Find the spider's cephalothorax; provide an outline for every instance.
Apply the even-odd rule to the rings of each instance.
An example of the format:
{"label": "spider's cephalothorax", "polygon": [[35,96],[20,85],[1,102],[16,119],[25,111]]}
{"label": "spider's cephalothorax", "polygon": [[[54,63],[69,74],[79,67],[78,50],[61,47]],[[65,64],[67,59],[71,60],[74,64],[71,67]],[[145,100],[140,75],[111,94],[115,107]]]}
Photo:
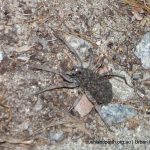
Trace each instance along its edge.
{"label": "spider's cephalothorax", "polygon": [[72,72],[71,77],[74,78],[80,88],[85,92],[89,92],[93,99],[95,99],[98,104],[108,104],[112,99],[112,86],[107,77],[101,76],[100,74],[96,73],[95,73],[91,70],[87,68],[79,67],[74,67],[73,71]]}

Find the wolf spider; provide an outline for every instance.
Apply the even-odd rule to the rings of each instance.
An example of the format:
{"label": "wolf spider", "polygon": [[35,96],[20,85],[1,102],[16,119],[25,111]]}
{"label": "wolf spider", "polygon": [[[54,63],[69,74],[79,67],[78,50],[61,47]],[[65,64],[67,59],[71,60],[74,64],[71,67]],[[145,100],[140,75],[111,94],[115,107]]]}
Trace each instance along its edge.
{"label": "wolf spider", "polygon": [[113,95],[112,90],[112,86],[109,80],[112,77],[117,77],[123,79],[127,85],[129,85],[128,84],[125,77],[121,75],[116,74],[112,72],[109,72],[102,74],[95,73],[91,66],[92,66],[93,60],[93,53],[91,48],[89,49],[88,49],[90,56],[89,60],[88,67],[85,68],[81,59],[75,49],[68,44],[64,37],[63,37],[61,32],[55,31],[53,30],[55,37],[62,41],[68,48],[70,52],[74,55],[77,60],[79,64],[78,66],[74,66],[71,71],[69,71],[67,72],[54,70],[43,66],[32,66],[31,68],[33,69],[40,70],[53,73],[58,75],[62,77],[65,82],[54,85],[50,85],[50,86],[34,94],[36,95],[40,94],[46,91],[63,88],[73,88],[80,87],[86,95],[90,100],[94,100],[99,104],[107,104],[112,101]]}

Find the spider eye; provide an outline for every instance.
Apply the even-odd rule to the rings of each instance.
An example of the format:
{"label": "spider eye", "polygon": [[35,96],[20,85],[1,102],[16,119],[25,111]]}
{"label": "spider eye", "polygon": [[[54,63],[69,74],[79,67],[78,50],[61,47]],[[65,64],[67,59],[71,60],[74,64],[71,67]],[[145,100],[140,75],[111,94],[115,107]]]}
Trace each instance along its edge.
{"label": "spider eye", "polygon": [[75,70],[75,72],[78,72],[79,71],[77,67]]}
{"label": "spider eye", "polygon": [[81,68],[77,67],[74,67],[72,71],[72,75],[76,76],[77,74],[80,75],[81,73]]}
{"label": "spider eye", "polygon": [[76,73],[80,72],[80,69],[78,68],[76,68],[74,69]]}

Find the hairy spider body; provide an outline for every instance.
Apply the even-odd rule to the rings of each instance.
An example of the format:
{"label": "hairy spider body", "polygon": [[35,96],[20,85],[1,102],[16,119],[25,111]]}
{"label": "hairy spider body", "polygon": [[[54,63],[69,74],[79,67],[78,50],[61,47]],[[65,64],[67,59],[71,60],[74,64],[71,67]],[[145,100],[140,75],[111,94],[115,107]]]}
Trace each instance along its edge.
{"label": "hairy spider body", "polygon": [[85,92],[88,92],[93,99],[99,104],[109,104],[107,103],[111,102],[113,96],[112,91],[112,86],[107,77],[101,76],[100,74],[96,73],[95,73],[91,70],[87,68],[78,68],[75,73],[73,73],[72,77],[75,78],[76,81],[78,86]]}
{"label": "hairy spider body", "polygon": [[90,94],[90,98],[91,97],[99,104],[107,104],[110,102],[111,102],[113,95],[112,90],[112,86],[108,79],[108,77],[111,75],[102,75],[98,74],[87,68],[79,67],[74,67],[71,71],[67,73],[55,71],[49,68],[37,66],[33,66],[32,68],[49,72],[57,74],[61,76],[66,82],[60,83],[57,85],[52,85],[49,87],[43,90],[36,93],[34,94],[40,94],[46,91],[62,88],[73,88],[80,87],[83,91],[84,92]]}

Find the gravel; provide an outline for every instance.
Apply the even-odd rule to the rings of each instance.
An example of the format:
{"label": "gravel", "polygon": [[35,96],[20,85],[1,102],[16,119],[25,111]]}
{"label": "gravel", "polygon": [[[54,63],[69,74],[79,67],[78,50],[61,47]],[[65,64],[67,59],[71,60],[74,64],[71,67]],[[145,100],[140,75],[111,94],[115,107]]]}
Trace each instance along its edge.
{"label": "gravel", "polygon": [[[47,0],[14,0],[0,0],[0,142],[0,149],[11,150],[9,149],[20,150],[40,150],[59,149],[63,150],[70,149],[98,149],[150,149],[148,144],[135,144],[135,140],[150,140],[149,115],[145,116],[145,111],[149,111],[150,92],[149,88],[150,50],[149,46],[150,38],[150,17],[148,13],[140,14],[142,18],[138,19],[135,13],[132,13],[134,7],[126,5],[122,1],[110,0],[79,0],[53,0],[55,1]],[[56,38],[51,28],[61,30],[66,34],[70,31],[82,35],[78,38],[71,33],[69,41],[74,48],[81,52],[80,56],[88,60],[88,50],[91,46],[88,39],[97,44],[97,47],[92,47],[94,55],[94,65],[101,67],[94,71],[104,70],[113,64],[112,70],[117,72],[126,77],[128,83],[134,87],[132,88],[126,85],[122,79],[117,78],[109,79],[113,87],[113,103],[102,107],[102,114],[106,116],[110,123],[116,123],[117,128],[113,133],[108,131],[101,120],[98,113],[93,108],[91,112],[81,119],[79,115],[74,112],[68,112],[76,99],[80,97],[83,93],[80,88],[72,89],[63,89],[48,91],[39,95],[35,96],[34,93],[51,85],[63,82],[59,76],[48,72],[31,70],[30,66],[46,64],[49,68],[67,71],[76,64],[74,57],[65,45]],[[86,140],[99,141],[103,140],[130,141],[134,140],[134,144],[91,144],[87,144]],[[129,116],[131,124],[130,130],[126,125]],[[134,119],[134,115],[139,125],[134,128]],[[29,140],[31,144],[19,143],[24,140]],[[140,89],[142,92],[138,96],[137,89]],[[82,135],[77,137],[72,140],[73,135]],[[142,73],[143,77],[141,79],[138,73]],[[86,122],[90,116],[91,123]],[[134,84],[132,85],[132,77],[134,77]],[[103,55],[105,61],[101,60]],[[70,114],[68,119],[66,114]],[[84,62],[84,66],[88,65]],[[6,92],[3,97],[4,90]],[[146,5],[143,4],[142,8]]]}

